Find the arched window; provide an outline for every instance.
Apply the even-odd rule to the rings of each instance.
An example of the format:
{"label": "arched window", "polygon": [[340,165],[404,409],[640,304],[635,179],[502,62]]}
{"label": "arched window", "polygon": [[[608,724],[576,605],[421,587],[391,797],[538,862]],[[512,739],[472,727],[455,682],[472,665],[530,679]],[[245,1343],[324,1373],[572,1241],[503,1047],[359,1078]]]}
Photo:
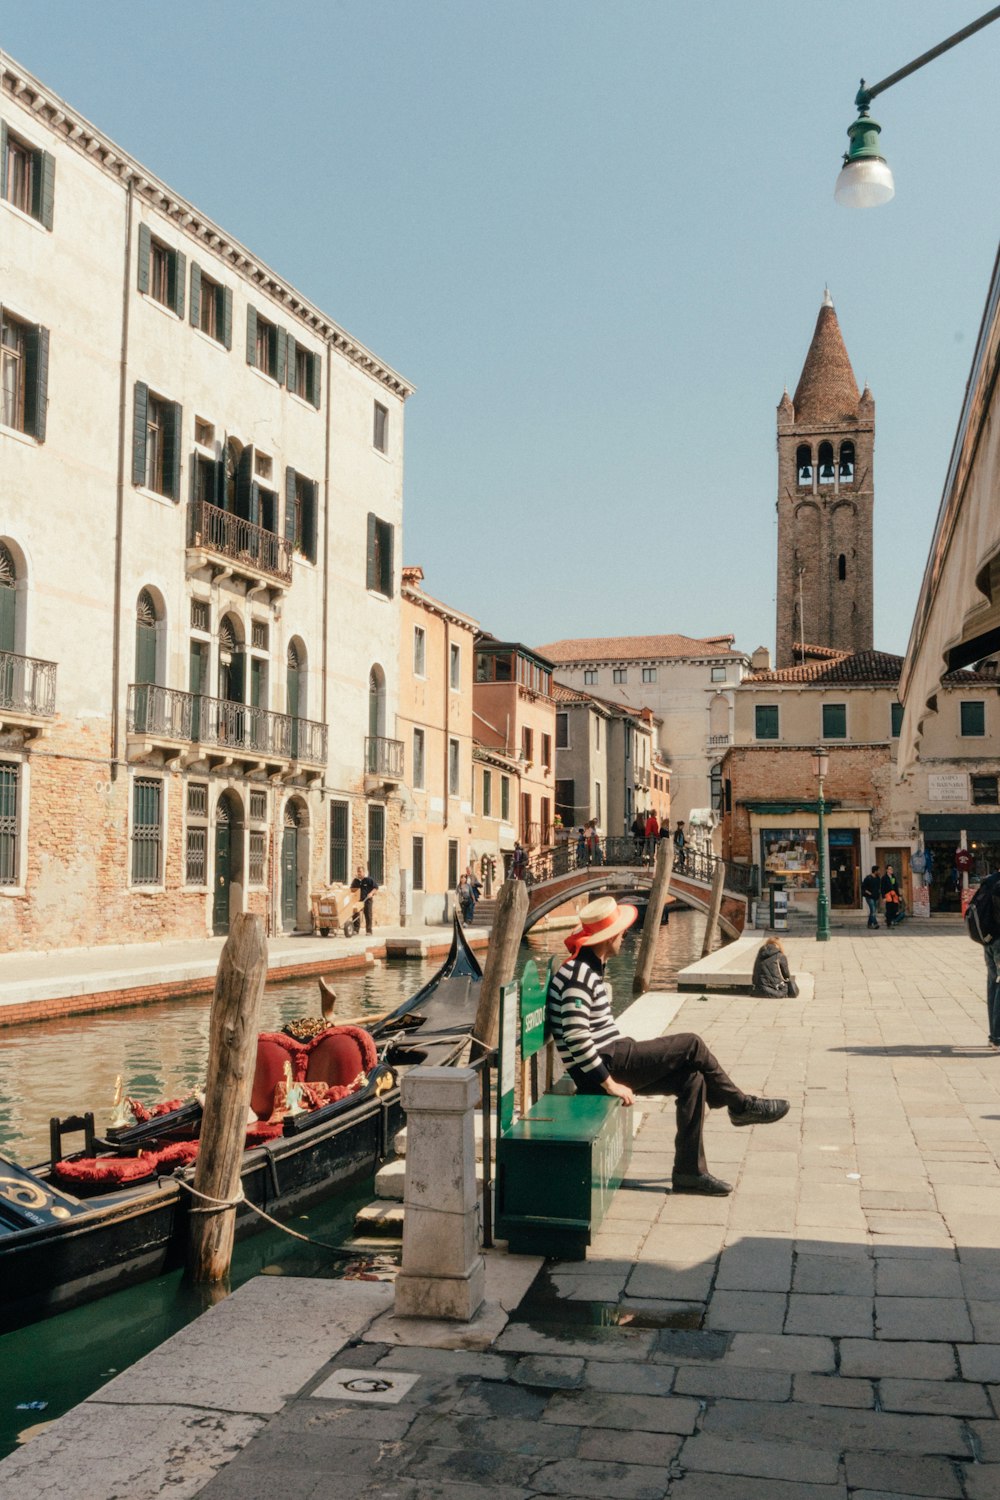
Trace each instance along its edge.
{"label": "arched window", "polygon": [[713,811],[722,813],[723,786],[722,767],[721,762],[713,765],[710,770],[710,801]]}
{"label": "arched window", "polygon": [[828,440],[820,444],[818,452],[819,480],[820,484],[833,483],[835,477],[834,468],[834,453],[833,446]]}
{"label": "arched window", "polygon": [[802,444],[797,448],[796,457],[797,483],[801,486],[811,486],[813,477],[812,454],[810,446]]}
{"label": "arched window", "polygon": [[17,571],[13,555],[5,545],[0,542],[0,651],[13,653],[16,649],[16,601]]}
{"label": "arched window", "polygon": [[843,442],[840,447],[839,468],[839,478],[842,483],[849,484],[853,482],[855,466],[855,446],[853,442],[848,440]]}
{"label": "arched window", "polygon": [[157,634],[158,618],[156,606],[152,595],[147,588],[139,592],[136,608],[135,634],[135,684],[155,684],[157,680]]}
{"label": "arched window", "polygon": [[220,621],[218,643],[218,695],[220,699],[240,703],[244,702],[244,655],[240,647],[236,626],[231,616],[227,616]]}
{"label": "arched window", "polygon": [[847,573],[846,554],[840,553],[838,560],[838,579],[842,581],[846,580]]}

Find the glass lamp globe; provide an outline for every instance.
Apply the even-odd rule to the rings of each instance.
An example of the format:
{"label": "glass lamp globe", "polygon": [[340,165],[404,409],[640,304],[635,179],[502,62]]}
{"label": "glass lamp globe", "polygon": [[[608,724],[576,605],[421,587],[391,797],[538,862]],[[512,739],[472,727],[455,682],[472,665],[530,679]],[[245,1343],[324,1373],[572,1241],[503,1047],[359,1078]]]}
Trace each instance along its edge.
{"label": "glass lamp globe", "polygon": [[845,164],[838,176],[835,187],[835,201],[844,206],[854,208],[865,208],[879,206],[891,200],[894,195],[894,183],[891,171],[885,160],[879,157],[863,157]]}

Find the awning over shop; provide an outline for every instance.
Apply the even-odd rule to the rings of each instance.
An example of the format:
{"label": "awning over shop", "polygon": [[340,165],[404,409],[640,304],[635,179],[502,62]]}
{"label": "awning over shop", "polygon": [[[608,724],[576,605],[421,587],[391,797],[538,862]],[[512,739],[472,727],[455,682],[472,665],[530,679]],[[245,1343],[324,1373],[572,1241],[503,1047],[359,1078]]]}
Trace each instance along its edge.
{"label": "awning over shop", "polygon": [[950,813],[946,814],[918,814],[918,825],[925,838],[954,838],[957,842],[963,830],[969,838],[985,838],[1000,839],[1000,814]]}
{"label": "awning over shop", "polygon": [[912,628],[899,691],[905,708],[898,749],[897,769],[901,776],[911,770],[917,758],[924,720],[937,709],[937,695],[943,676],[1000,650],[1000,392],[996,383],[1000,359],[1000,255],[994,269]]}

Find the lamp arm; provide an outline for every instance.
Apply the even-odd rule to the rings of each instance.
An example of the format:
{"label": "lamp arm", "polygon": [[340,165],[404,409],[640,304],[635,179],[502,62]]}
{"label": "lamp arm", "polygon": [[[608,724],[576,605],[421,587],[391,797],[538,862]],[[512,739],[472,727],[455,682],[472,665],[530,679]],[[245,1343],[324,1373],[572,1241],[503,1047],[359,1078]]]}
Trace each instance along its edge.
{"label": "lamp arm", "polygon": [[866,111],[872,99],[882,92],[911,74],[995,20],[1000,19],[1000,5],[998,5],[916,59],[872,86],[867,86],[863,79],[855,102],[860,111]]}

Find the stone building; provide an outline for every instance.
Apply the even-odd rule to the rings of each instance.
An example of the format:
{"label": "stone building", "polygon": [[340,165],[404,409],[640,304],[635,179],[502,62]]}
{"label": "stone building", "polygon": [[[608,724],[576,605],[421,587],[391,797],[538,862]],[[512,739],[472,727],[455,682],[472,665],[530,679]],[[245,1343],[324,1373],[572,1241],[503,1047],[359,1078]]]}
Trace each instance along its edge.
{"label": "stone building", "polygon": [[388,737],[397,713],[404,403],[412,387],[276,273],[7,57],[0,53],[0,238],[3,244],[0,541],[0,949],[205,936],[226,931],[236,911],[258,911],[273,932],[308,926],[310,892],[367,864],[382,884],[375,915],[396,917],[402,744]]}
{"label": "stone building", "polygon": [[832,301],[827,291],[793,399],[786,390],[777,409],[778,480],[778,524],[776,660],[778,668],[794,665],[793,642],[805,641],[851,653],[873,648],[873,553],[872,549],[874,401],[867,386],[860,395]]}
{"label": "stone building", "polygon": [[556,680],[583,693],[593,691],[634,711],[646,708],[660,724],[658,749],[663,763],[670,768],[672,817],[689,823],[695,811],[714,808],[713,791],[718,792],[721,757],[732,739],[733,693],[748,659],[735,648],[732,634],[696,639],[679,634],[629,637],[564,639],[539,648],[555,665]]}
{"label": "stone building", "polygon": [[656,811],[658,819],[670,816],[670,770],[660,757],[658,747],[660,723],[648,709],[636,710],[556,682],[552,688],[556,706],[556,810],[565,828],[573,830],[595,818],[600,832],[615,838],[628,832],[636,811]]}
{"label": "stone building", "polygon": [[513,815],[519,841],[529,850],[552,843],[555,788],[555,706],[552,694],[552,663],[538,652],[519,643],[500,641],[486,632],[477,636],[473,695],[474,733],[482,751],[499,757],[496,768],[503,791],[504,764],[517,763],[517,808],[501,808],[501,822],[509,823]]}

